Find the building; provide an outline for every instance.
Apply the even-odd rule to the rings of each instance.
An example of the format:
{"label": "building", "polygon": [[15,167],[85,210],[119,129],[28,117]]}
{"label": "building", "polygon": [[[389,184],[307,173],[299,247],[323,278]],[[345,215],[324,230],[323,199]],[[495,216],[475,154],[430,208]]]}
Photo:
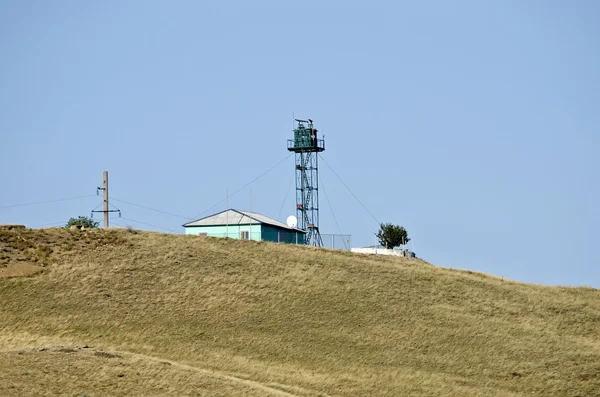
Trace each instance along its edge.
{"label": "building", "polygon": [[382,246],[371,246],[373,247],[357,248],[351,248],[351,252],[356,253],[370,254],[381,255],[396,256],[408,258],[416,258],[416,254],[408,249],[387,249]]}
{"label": "building", "polygon": [[196,235],[216,237],[227,237],[237,239],[244,239],[277,242],[293,244],[304,244],[305,232],[263,215],[252,212],[230,209],[183,225],[186,235]]}

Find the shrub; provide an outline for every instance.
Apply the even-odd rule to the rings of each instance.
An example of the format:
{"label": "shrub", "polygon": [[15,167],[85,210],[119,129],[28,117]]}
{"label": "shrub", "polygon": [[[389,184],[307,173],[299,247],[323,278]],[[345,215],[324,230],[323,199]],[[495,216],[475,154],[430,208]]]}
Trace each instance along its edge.
{"label": "shrub", "polygon": [[392,249],[395,247],[406,244],[410,241],[410,239],[405,228],[398,225],[394,225],[390,223],[382,223],[380,226],[380,230],[375,234],[382,246],[388,249]]}
{"label": "shrub", "polygon": [[77,218],[70,218],[66,225],[64,226],[67,228],[71,228],[69,227],[74,226],[78,228],[96,228],[99,226],[99,222],[85,216],[80,216]]}

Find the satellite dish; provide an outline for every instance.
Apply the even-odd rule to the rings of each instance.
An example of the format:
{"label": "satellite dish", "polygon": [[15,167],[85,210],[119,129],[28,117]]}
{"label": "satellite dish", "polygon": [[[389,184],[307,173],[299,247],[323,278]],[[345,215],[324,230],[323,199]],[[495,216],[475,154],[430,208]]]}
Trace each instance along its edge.
{"label": "satellite dish", "polygon": [[291,215],[289,216],[288,216],[286,221],[287,225],[291,228],[295,228],[297,225],[297,220],[296,216]]}

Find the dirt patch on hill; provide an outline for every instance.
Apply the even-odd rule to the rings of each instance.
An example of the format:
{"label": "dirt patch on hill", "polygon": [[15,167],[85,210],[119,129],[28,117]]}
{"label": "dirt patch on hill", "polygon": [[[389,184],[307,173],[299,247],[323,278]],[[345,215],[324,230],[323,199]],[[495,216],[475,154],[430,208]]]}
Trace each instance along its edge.
{"label": "dirt patch on hill", "polygon": [[127,353],[114,354],[84,346],[49,346],[45,347],[29,348],[12,351],[0,352],[0,361],[3,367],[0,373],[0,396],[47,395],[76,396],[104,396],[108,395],[131,396],[175,396],[190,395],[224,397],[256,397],[263,396],[286,397],[303,397],[316,394],[311,391],[300,393],[287,392],[277,387],[213,370],[194,367],[153,357]]}
{"label": "dirt patch on hill", "polygon": [[16,263],[11,263],[0,267],[0,279],[4,278],[19,277],[25,277],[33,275],[41,271],[42,271],[43,267],[24,262],[20,262]]}

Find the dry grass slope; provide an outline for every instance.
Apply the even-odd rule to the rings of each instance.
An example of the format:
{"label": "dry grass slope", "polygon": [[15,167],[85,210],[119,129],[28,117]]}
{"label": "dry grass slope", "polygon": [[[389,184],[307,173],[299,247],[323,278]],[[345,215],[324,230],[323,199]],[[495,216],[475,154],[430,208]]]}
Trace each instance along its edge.
{"label": "dry grass slope", "polygon": [[25,277],[0,277],[0,396],[46,395],[87,396],[137,395],[210,396],[521,396],[600,396],[600,291],[592,288],[545,287],[506,281],[482,274],[438,268],[417,260],[378,257],[266,243],[110,230],[89,231],[0,229],[0,270],[29,265],[39,269]]}

